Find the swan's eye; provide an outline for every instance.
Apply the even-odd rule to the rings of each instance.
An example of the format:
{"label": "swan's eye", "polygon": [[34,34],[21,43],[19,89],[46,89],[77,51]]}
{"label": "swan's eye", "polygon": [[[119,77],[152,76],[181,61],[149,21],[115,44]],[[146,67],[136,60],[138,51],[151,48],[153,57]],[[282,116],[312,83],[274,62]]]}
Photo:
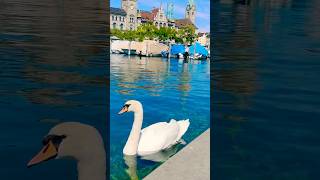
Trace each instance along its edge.
{"label": "swan's eye", "polygon": [[58,148],[60,144],[63,140],[64,139],[66,138],[66,135],[49,135],[45,137],[42,142],[43,145],[47,145],[49,142],[50,141],[54,144],[57,149],[58,149]]}
{"label": "swan's eye", "polygon": [[118,114],[120,115],[121,114],[128,112],[130,104],[125,104],[122,108]]}

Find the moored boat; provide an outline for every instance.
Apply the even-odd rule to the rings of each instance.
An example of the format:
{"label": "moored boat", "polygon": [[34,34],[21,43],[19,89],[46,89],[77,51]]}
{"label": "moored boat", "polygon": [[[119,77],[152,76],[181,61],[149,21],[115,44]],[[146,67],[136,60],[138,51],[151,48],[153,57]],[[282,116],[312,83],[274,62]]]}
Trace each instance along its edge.
{"label": "moored boat", "polygon": [[[137,53],[136,49],[132,49],[129,51],[129,49],[122,49],[123,53],[127,55],[136,55]],[[129,53],[130,52],[130,53]]]}
{"label": "moored boat", "polygon": [[207,49],[199,43],[197,41],[194,45],[190,46],[189,50],[190,58],[196,60],[205,60],[207,59],[209,54]]}

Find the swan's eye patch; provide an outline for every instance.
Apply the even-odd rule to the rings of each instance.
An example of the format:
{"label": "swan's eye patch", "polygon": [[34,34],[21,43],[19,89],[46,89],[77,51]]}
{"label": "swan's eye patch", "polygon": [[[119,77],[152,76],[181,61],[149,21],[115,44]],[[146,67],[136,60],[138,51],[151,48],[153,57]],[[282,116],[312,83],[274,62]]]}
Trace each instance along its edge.
{"label": "swan's eye patch", "polygon": [[122,107],[125,108],[123,107],[129,108],[130,104],[126,104]]}
{"label": "swan's eye patch", "polygon": [[45,145],[47,145],[49,142],[50,141],[57,147],[59,146],[62,141],[62,140],[66,138],[66,135],[48,135],[42,140],[42,144]]}

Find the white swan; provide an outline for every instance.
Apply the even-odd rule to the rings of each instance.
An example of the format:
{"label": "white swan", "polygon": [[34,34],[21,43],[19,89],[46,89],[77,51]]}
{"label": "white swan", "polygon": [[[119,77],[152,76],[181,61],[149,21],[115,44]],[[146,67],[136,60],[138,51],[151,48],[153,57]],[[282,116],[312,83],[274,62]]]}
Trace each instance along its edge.
{"label": "white swan", "polygon": [[77,160],[78,180],[106,180],[106,158],[104,146],[103,141],[98,131],[94,127],[87,125],[75,122],[67,122],[59,124],[52,128],[48,134],[43,140],[43,144],[44,146],[38,154],[31,159],[27,166],[29,167],[54,158],[72,157]]}
{"label": "white swan", "polygon": [[189,119],[185,120],[177,121],[172,119],[169,123],[165,122],[161,122],[153,124],[141,130],[143,119],[143,110],[142,105],[139,101],[133,100],[128,100],[125,104],[121,110],[118,114],[122,114],[126,112],[134,112],[134,119],[133,126],[123,151],[124,155],[134,155],[138,154],[139,156],[143,156],[152,154],[169,148],[173,145],[177,144],[181,138],[186,132],[190,124]]}

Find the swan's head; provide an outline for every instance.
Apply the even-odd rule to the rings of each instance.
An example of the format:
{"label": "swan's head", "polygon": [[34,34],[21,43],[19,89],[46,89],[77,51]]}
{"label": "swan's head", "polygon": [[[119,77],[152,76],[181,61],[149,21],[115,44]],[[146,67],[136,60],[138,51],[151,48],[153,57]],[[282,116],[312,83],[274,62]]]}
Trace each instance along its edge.
{"label": "swan's head", "polygon": [[139,101],[135,100],[130,100],[126,102],[118,114],[122,114],[128,112],[133,112],[135,113],[142,112],[142,105]]}
{"label": "swan's head", "polygon": [[52,128],[42,141],[43,147],[39,153],[31,159],[27,166],[29,167],[54,158],[71,157],[78,161],[85,160],[92,158],[92,154],[96,155],[101,158],[105,158],[105,152],[103,142],[99,132],[95,128],[91,126],[75,122],[67,122],[59,124]]}

